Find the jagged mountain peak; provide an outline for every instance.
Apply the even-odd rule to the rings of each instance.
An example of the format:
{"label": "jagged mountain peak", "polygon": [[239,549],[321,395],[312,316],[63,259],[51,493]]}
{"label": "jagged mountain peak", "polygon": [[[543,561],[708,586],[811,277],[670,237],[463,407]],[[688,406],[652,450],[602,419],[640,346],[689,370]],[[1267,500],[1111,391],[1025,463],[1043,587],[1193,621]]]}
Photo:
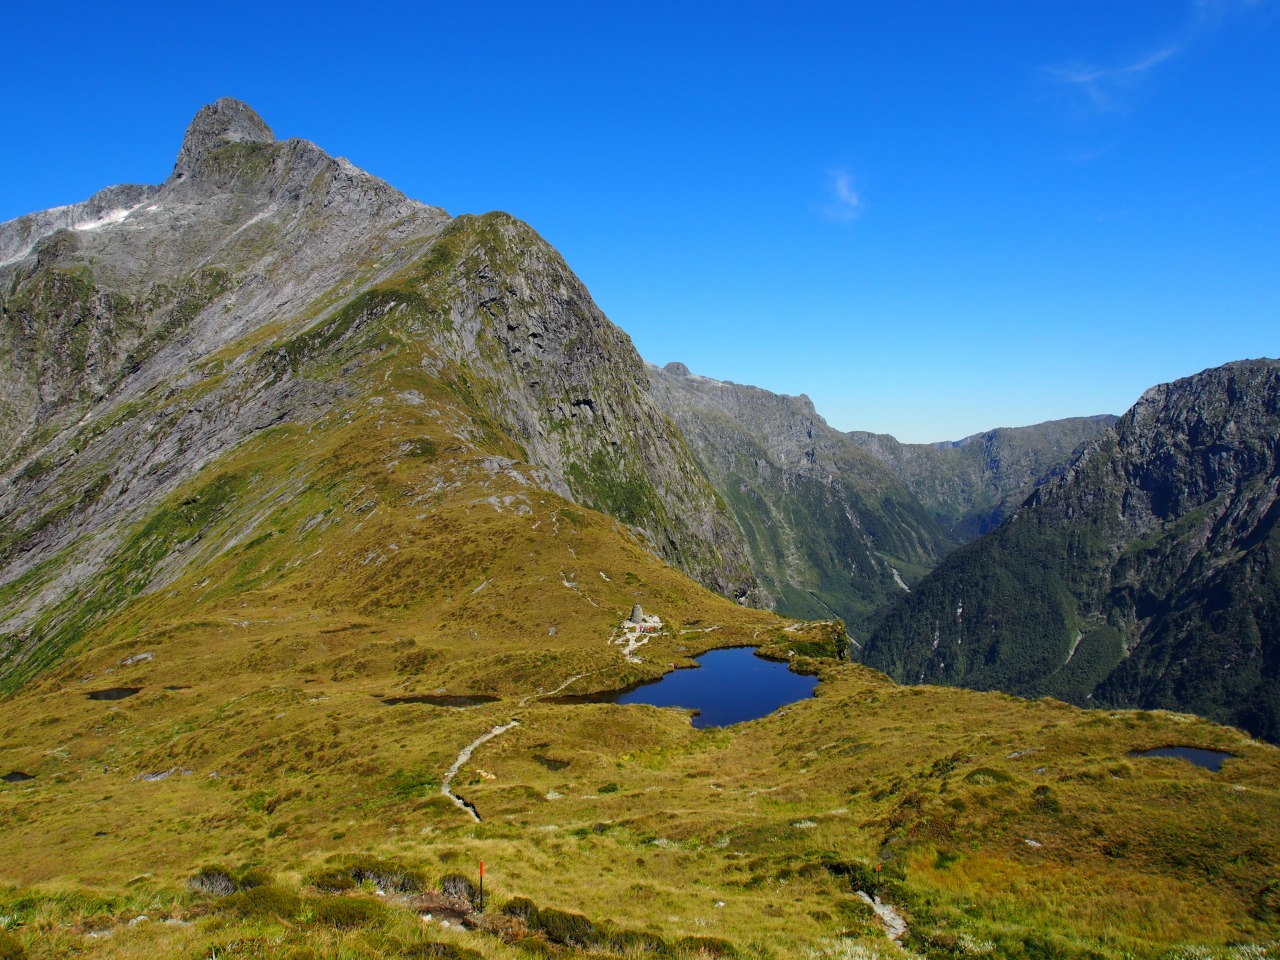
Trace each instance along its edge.
{"label": "jagged mountain peak", "polygon": [[276,140],[271,129],[250,106],[233,98],[225,97],[206,105],[198,111],[187,129],[175,165],[173,177],[180,178],[191,175],[197,171],[209,151],[225,143],[272,143]]}

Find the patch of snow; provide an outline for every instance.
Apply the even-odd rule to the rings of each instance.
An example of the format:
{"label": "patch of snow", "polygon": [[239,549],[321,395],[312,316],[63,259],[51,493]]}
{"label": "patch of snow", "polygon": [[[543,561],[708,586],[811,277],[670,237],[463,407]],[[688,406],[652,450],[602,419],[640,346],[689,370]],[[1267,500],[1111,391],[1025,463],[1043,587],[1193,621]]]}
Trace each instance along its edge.
{"label": "patch of snow", "polygon": [[1034,849],[1042,848],[1043,844],[1033,839],[1027,838],[1023,840],[1025,844]]}
{"label": "patch of snow", "polygon": [[131,214],[142,206],[141,202],[133,207],[125,208],[116,208],[112,210],[103,212],[96,220],[84,223],[73,224],[73,229],[77,231],[87,231],[122,222]]}

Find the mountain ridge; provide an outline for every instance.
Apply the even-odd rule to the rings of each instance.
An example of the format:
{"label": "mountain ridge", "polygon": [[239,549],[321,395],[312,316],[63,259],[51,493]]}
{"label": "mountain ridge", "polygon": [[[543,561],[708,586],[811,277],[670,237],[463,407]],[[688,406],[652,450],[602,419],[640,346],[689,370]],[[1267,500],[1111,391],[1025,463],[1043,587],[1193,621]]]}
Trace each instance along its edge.
{"label": "mountain ridge", "polygon": [[1280,360],[1238,361],[1150,389],[1111,429],[1095,437],[1062,475],[1040,487],[997,530],[951,555],[876,627],[866,653],[867,661],[902,679],[995,687],[1030,696],[1049,694],[1080,702],[1096,699],[1111,705],[1190,710],[1238,725],[1274,741],[1280,736],[1280,624],[1271,611],[1277,599],[1276,521],[1280,514]]}
{"label": "mountain ridge", "polygon": [[[159,187],[109,188],[80,208],[0,224],[3,250],[31,243],[26,254],[0,267],[0,369],[4,484],[0,489],[1,621],[24,657],[41,644],[41,620],[67,645],[73,614],[143,511],[245,440],[280,422],[305,424],[359,393],[351,374],[388,353],[415,354],[421,375],[452,383],[455,401],[480,419],[462,440],[533,460],[547,489],[614,512],[660,554],[724,593],[745,599],[752,587],[737,529],[641,386],[644,371],[629,338],[610,324],[562,260],[532,229],[503,214],[451,218],[441,209],[421,204],[304,140],[270,141],[270,128],[246,105],[224,99],[201,110],[187,132],[172,175]],[[66,228],[91,213],[86,230]],[[506,451],[508,434],[524,447]]]}

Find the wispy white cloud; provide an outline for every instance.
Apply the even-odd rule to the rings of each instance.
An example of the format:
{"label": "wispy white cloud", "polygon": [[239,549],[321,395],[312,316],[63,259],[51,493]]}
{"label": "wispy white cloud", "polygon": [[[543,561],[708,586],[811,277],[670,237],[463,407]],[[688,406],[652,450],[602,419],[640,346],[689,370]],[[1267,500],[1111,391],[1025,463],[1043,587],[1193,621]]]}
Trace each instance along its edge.
{"label": "wispy white cloud", "polygon": [[851,175],[846,170],[836,169],[829,172],[830,201],[822,210],[828,218],[841,222],[849,222],[859,217],[863,211],[863,202],[853,183]]}
{"label": "wispy white cloud", "polygon": [[1080,63],[1046,68],[1043,72],[1048,79],[1061,87],[1077,94],[1095,110],[1107,112],[1122,108],[1127,104],[1127,98],[1142,85],[1153,70],[1177,57],[1183,49],[1183,44],[1170,44],[1132,61],[1113,66],[1101,66]]}
{"label": "wispy white cloud", "polygon": [[1182,24],[1173,27],[1165,42],[1152,42],[1147,54],[1107,65],[1093,60],[1042,68],[1041,75],[1060,95],[1065,95],[1077,108],[1088,114],[1121,112],[1132,107],[1137,99],[1151,89],[1161,68],[1211,42],[1216,33],[1232,21],[1276,13],[1280,3],[1275,0],[1184,0]]}

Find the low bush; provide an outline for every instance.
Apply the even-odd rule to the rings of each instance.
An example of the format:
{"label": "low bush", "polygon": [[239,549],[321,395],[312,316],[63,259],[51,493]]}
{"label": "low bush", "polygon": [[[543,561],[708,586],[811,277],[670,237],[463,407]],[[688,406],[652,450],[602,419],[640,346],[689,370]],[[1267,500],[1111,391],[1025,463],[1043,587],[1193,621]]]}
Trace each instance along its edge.
{"label": "low bush", "polygon": [[421,872],[397,862],[368,858],[362,858],[350,864],[347,869],[353,880],[357,883],[372,881],[380,890],[411,893],[423,890],[424,878]]}
{"label": "low bush", "polygon": [[655,955],[664,956],[670,953],[670,947],[661,936],[649,931],[618,930],[610,933],[607,939],[609,950],[616,953],[631,956]]}
{"label": "low bush", "polygon": [[1271,878],[1257,891],[1251,913],[1254,918],[1265,923],[1274,923],[1280,920],[1280,879]]}
{"label": "low bush", "polygon": [[27,956],[25,949],[19,941],[6,931],[0,929],[0,960],[24,960]]}
{"label": "low bush", "polygon": [[296,916],[302,907],[302,900],[297,894],[271,884],[266,884],[238,892],[220,899],[217,906],[219,910],[248,918],[274,917],[288,919]]}
{"label": "low bush", "polygon": [[727,941],[720,938],[699,936],[686,936],[677,941],[675,945],[677,951],[681,951],[694,956],[716,958],[737,958],[737,952],[733,945]]}
{"label": "low bush", "polygon": [[524,897],[515,897],[503,906],[502,912],[510,916],[519,918],[532,928],[536,928],[539,910],[532,900]]}
{"label": "low bush", "polygon": [[549,941],[566,946],[589,949],[600,947],[602,939],[595,925],[586,917],[579,914],[549,908],[538,911],[536,928],[542,931]]}
{"label": "low bush", "polygon": [[308,876],[307,881],[321,891],[331,893],[339,893],[354,889],[358,885],[346,868],[330,868]]}
{"label": "low bush", "polygon": [[1036,812],[1053,815],[1059,814],[1062,808],[1060,802],[1048,785],[1041,785],[1034,788],[1031,806]]}
{"label": "low bush", "polygon": [[566,953],[562,948],[558,948],[541,939],[530,937],[517,942],[517,946],[523,955],[538,960],[554,960]]}
{"label": "low bush", "polygon": [[406,958],[423,958],[423,960],[474,960],[485,960],[480,952],[473,949],[443,942],[425,942],[406,946],[400,952],[400,956]]}
{"label": "low bush", "polygon": [[882,875],[870,865],[861,861],[846,861],[830,859],[822,861],[822,866],[832,875],[847,878],[853,890],[860,890],[872,895],[878,892],[884,881]]}
{"label": "low bush", "polygon": [[338,897],[321,900],[315,904],[315,918],[318,922],[341,929],[346,929],[378,923],[385,918],[386,910],[380,902],[364,898]]}
{"label": "low bush", "polygon": [[273,879],[270,873],[262,868],[244,868],[237,878],[237,886],[239,890],[246,890],[271,884]]}
{"label": "low bush", "polygon": [[363,883],[369,882],[382,891],[413,893],[423,889],[424,879],[422,873],[401,863],[366,857],[360,857],[343,861],[338,865],[328,866],[309,876],[306,880],[320,890],[333,893],[349,891]]}

